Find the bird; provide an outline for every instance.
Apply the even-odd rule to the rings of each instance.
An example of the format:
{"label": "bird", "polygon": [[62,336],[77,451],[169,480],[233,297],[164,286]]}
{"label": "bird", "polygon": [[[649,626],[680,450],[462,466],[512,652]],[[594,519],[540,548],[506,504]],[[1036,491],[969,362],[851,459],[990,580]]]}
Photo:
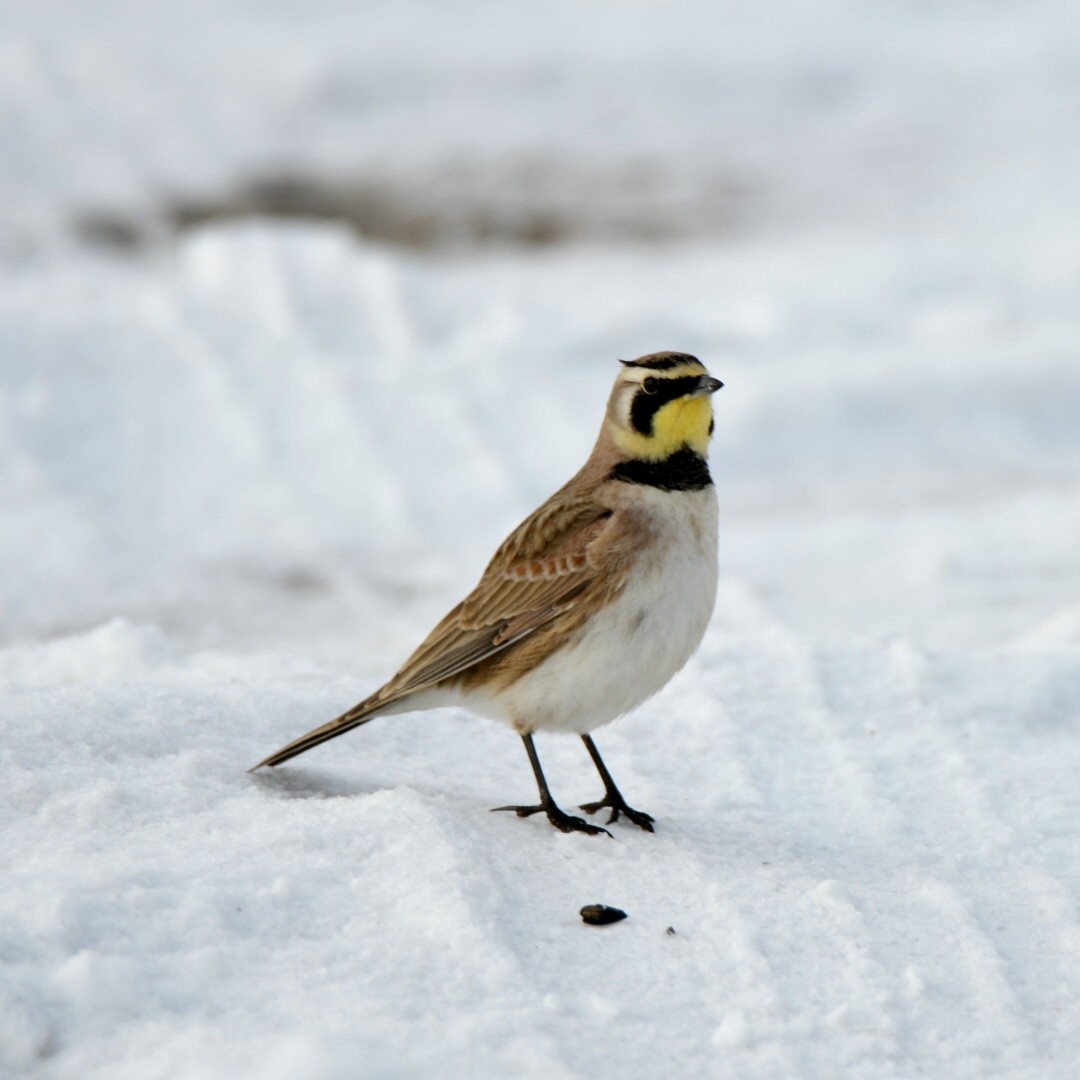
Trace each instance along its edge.
{"label": "bird", "polygon": [[656,819],[629,806],[602,759],[590,733],[624,715],[660,690],[687,662],[701,642],[714,607],[718,574],[718,504],[706,457],[714,428],[712,396],[723,384],[692,354],[665,350],[621,362],[596,443],[583,468],[512,531],[492,557],[475,588],[443,618],[387,682],[349,710],[278,749],[248,771],[275,766],[381,716],[453,706],[508,724],[522,739],[538,788],[538,803],[493,808],[526,817],[542,813],[558,831],[612,835],[608,830],[562,810],[552,797],[533,739],[537,732],[568,732],[580,736],[605,788],[602,799],[578,807],[590,815],[608,809],[608,826],[624,818],[651,833]]}

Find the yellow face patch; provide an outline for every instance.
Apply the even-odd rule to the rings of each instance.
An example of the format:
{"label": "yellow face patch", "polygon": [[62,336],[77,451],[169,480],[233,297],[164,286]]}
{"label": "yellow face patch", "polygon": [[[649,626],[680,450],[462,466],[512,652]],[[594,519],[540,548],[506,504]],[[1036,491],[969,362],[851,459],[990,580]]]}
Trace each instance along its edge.
{"label": "yellow face patch", "polygon": [[713,416],[711,401],[708,395],[680,397],[661,406],[653,416],[651,435],[645,435],[631,428],[613,425],[613,437],[621,450],[633,459],[658,461],[664,459],[686,447],[704,457],[707,453]]}

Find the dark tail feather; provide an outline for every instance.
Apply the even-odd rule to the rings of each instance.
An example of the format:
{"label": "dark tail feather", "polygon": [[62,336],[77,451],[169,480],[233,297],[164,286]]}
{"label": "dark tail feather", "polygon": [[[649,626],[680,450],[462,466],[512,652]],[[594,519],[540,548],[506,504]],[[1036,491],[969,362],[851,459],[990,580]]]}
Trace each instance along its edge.
{"label": "dark tail feather", "polygon": [[314,729],[278,750],[247,771],[253,772],[265,766],[274,767],[320,744],[347,732],[373,719],[377,713],[392,703],[393,699],[374,702],[369,698],[335,719]]}

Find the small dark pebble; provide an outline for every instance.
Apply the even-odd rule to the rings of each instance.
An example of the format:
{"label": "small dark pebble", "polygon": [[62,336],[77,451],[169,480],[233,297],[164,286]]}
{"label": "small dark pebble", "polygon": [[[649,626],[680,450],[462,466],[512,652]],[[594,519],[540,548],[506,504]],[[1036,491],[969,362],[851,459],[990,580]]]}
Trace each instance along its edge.
{"label": "small dark pebble", "polygon": [[600,904],[587,905],[580,910],[580,914],[584,922],[591,925],[605,925],[620,921],[628,917],[626,912],[616,908]]}

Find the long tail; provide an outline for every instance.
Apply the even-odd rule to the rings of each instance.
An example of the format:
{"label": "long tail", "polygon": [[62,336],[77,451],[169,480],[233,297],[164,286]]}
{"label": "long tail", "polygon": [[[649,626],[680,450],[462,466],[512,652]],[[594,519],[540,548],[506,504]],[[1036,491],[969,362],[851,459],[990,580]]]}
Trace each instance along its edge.
{"label": "long tail", "polygon": [[340,716],[312,730],[281,748],[248,770],[253,772],[265,766],[274,767],[320,744],[345,733],[373,719],[377,713],[394,703],[395,698],[378,698],[377,694],[360,703]]}

